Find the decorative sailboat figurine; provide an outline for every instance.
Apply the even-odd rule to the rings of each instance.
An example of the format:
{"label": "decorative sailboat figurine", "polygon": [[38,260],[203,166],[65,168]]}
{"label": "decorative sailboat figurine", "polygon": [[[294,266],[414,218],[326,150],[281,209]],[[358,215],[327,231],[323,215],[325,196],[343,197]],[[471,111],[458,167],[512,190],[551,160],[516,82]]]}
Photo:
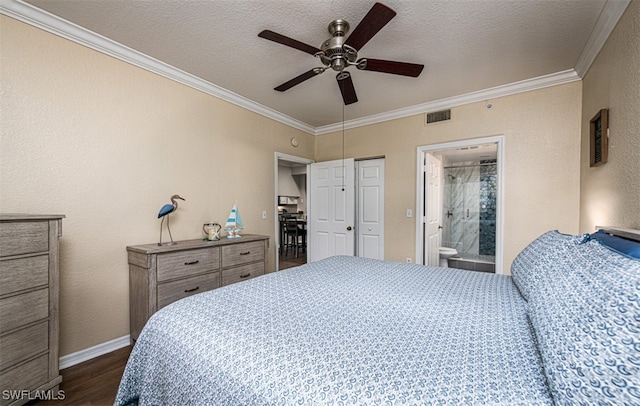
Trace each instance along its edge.
{"label": "decorative sailboat figurine", "polygon": [[241,218],[240,213],[237,206],[237,200],[233,206],[227,220],[225,224],[225,230],[228,234],[226,238],[240,238],[239,232],[243,229],[243,224]]}

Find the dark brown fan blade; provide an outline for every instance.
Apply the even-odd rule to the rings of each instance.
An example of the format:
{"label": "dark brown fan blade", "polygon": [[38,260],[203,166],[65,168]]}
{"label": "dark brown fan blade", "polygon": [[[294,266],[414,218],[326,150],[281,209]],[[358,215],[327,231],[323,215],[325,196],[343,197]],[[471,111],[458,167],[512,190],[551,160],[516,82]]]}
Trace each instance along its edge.
{"label": "dark brown fan blade", "polygon": [[314,55],[318,52],[322,51],[319,49],[301,42],[269,30],[264,30],[257,35],[262,38],[263,38],[285,45],[302,51],[310,54]]}
{"label": "dark brown fan blade", "polygon": [[392,9],[380,3],[375,3],[374,5],[354,30],[345,42],[345,44],[359,50],[385,26],[396,14]]}
{"label": "dark brown fan blade", "polygon": [[273,89],[277,91],[283,92],[315,76],[322,72],[317,72],[313,69],[306,72],[280,85]]}
{"label": "dark brown fan blade", "polygon": [[345,105],[349,105],[358,101],[355,91],[351,76],[348,72],[342,72],[338,73],[336,77]]}
{"label": "dark brown fan blade", "polygon": [[[361,64],[359,60],[358,68],[363,70],[374,71],[407,76],[414,77],[418,77],[421,73],[424,67],[424,65],[409,63],[394,61],[383,60],[366,58],[366,64]],[[361,68],[362,65],[365,66]]]}

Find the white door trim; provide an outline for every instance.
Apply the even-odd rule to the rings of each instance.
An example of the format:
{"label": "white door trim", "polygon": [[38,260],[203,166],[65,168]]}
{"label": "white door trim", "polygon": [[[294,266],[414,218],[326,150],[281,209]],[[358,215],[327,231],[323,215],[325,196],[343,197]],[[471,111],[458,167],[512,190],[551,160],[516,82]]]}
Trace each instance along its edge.
{"label": "white door trim", "polygon": [[[280,227],[278,215],[278,205],[277,198],[278,200],[279,182],[278,184],[279,161],[293,162],[307,165],[315,162],[314,160],[302,157],[287,154],[276,151],[274,155],[274,197],[273,208],[274,234],[275,260],[274,271],[279,271],[279,243]],[[307,196],[305,196],[307,207],[305,211],[308,214],[308,190],[307,192]],[[308,178],[307,183],[308,185]]]}
{"label": "white door trim", "polygon": [[423,227],[424,217],[422,212],[422,208],[424,204],[424,187],[422,178],[422,174],[424,169],[424,154],[430,152],[495,143],[497,146],[497,165],[496,218],[496,253],[495,258],[496,274],[505,274],[503,267],[504,237],[504,149],[505,139],[504,135],[495,135],[497,136],[484,137],[445,143],[422,146],[417,147],[416,168],[416,202],[415,217],[416,221],[415,225],[416,231],[416,253],[415,262],[422,264],[424,256],[423,247],[424,230]]}

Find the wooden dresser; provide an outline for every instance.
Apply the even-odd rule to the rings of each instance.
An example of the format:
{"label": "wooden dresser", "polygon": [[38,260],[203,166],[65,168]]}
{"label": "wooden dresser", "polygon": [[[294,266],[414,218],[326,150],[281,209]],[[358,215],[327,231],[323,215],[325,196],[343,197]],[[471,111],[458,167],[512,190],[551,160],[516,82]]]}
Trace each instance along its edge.
{"label": "wooden dresser", "polygon": [[222,238],[218,241],[195,240],[177,241],[175,245],[158,246],[157,243],[127,247],[130,276],[130,336],[133,345],[150,316],[163,307],[175,301],[194,294],[203,292],[233,283],[247,280],[265,273],[267,265],[267,257],[269,236],[243,234],[241,238],[233,239]]}
{"label": "wooden dresser", "polygon": [[31,398],[44,396],[43,391],[52,390],[49,396],[56,397],[62,378],[59,372],[59,317],[58,312],[59,280],[58,259],[62,215],[40,215],[0,214],[0,388],[3,392],[0,398],[0,405],[17,405],[25,403]]}

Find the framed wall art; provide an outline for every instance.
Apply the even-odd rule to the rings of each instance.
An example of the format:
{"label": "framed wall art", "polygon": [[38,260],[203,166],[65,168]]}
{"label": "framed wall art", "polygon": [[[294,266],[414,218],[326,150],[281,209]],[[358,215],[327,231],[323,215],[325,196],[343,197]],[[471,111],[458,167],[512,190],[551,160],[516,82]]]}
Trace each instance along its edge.
{"label": "framed wall art", "polygon": [[602,109],[590,120],[590,167],[598,166],[607,162],[608,156],[608,138],[609,118],[608,109]]}

